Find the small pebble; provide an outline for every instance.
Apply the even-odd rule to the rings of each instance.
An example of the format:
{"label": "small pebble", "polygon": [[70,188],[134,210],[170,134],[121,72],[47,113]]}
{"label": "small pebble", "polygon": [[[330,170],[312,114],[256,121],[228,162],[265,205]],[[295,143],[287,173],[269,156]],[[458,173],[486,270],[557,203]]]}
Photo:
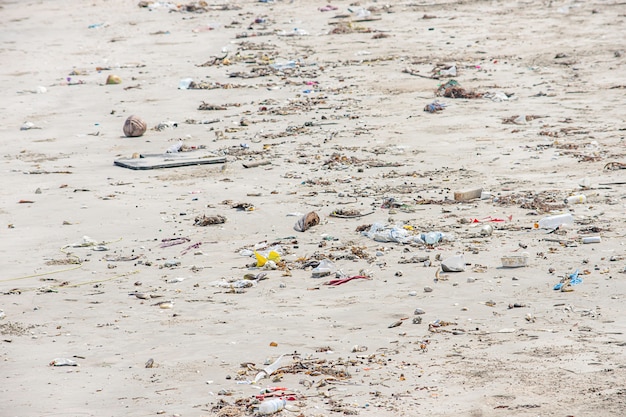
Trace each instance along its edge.
{"label": "small pebble", "polygon": [[399,277],[403,276],[403,272],[402,271],[398,271],[393,274],[397,277]]}
{"label": "small pebble", "polygon": [[422,317],[418,316],[419,317],[414,317],[412,321],[414,325],[415,324],[421,324],[422,322]]}
{"label": "small pebble", "polygon": [[420,315],[425,314],[425,310],[424,310],[420,308],[416,308],[414,312],[414,315]]}
{"label": "small pebble", "polygon": [[468,283],[472,283],[476,281],[477,280],[473,277],[468,277],[467,280]]}
{"label": "small pebble", "polygon": [[412,296],[417,296],[417,291],[412,291],[407,295]]}
{"label": "small pebble", "polygon": [[286,288],[286,284],[284,283],[280,283],[279,286],[279,288]]}
{"label": "small pebble", "polygon": [[424,287],[424,292],[427,292],[428,293],[433,291],[433,288],[428,286]]}

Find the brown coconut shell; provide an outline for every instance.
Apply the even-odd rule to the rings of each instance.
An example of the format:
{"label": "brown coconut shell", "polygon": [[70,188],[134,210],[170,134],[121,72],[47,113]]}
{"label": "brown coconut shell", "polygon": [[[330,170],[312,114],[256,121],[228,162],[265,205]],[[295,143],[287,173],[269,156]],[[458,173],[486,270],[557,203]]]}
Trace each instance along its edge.
{"label": "brown coconut shell", "polygon": [[107,85],[116,84],[121,84],[122,82],[122,78],[116,75],[112,74],[108,76],[106,82]]}
{"label": "brown coconut shell", "polygon": [[125,121],[123,129],[125,136],[130,137],[140,137],[146,132],[147,128],[145,121],[138,117],[131,114]]}

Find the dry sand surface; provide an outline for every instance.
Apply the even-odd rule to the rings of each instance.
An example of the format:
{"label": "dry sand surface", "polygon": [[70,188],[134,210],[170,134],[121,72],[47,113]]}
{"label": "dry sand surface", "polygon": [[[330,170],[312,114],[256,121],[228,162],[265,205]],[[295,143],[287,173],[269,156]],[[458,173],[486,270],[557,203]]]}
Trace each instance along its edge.
{"label": "dry sand surface", "polygon": [[[127,0],[58,1],[0,0],[1,167],[0,416],[240,416],[254,413],[260,397],[282,396],[289,401],[281,416],[626,416],[626,251],[625,33],[626,3],[617,1],[441,1],[389,2],[307,1],[234,1],[181,4]],[[149,162],[183,140],[182,152],[170,157],[226,157],[226,163],[133,171],[113,164],[120,157]],[[534,228],[539,219],[553,213],[571,213],[575,223],[555,230]],[[148,129],[142,137],[124,137],[121,126],[130,114],[145,120]],[[314,211],[321,221],[304,232],[293,230],[299,216]],[[465,271],[439,273],[443,261],[462,253]],[[337,274],[314,279],[312,268],[321,260],[330,259]],[[501,257],[527,253],[527,267],[503,268]],[[272,247],[281,257],[257,269],[252,249],[266,255]],[[482,188],[485,197],[455,202],[455,191]],[[577,270],[583,282],[560,291],[552,288]],[[418,241],[418,235],[443,231],[445,239],[429,246]],[[275,372],[251,385],[260,371],[283,355]],[[202,217],[224,216],[226,223],[201,226]],[[587,198],[583,204],[562,204],[566,197],[581,194]],[[338,285],[324,285],[337,277],[363,276]],[[443,107],[433,114],[423,109],[436,99]],[[386,227],[374,241],[370,224]],[[582,238],[598,236],[602,242],[583,245]],[[119,76],[121,84],[105,84],[108,76]],[[177,88],[189,77],[192,89]],[[60,366],[65,358],[79,366]]]}

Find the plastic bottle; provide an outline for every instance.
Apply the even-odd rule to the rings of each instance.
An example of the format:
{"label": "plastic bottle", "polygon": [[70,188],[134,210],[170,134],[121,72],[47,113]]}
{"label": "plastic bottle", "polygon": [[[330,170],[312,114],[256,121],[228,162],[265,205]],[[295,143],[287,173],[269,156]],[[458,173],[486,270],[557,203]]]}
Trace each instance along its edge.
{"label": "plastic bottle", "polygon": [[358,19],[366,19],[371,17],[371,12],[368,10],[361,7],[360,7],[356,9],[348,8],[348,11],[352,13]]}
{"label": "plastic bottle", "polygon": [[254,383],[257,383],[262,379],[270,376],[280,368],[280,363],[284,356],[284,354],[283,354],[274,362],[270,365],[265,368],[257,374],[255,378]]}
{"label": "plastic bottle", "polygon": [[456,65],[454,65],[447,69],[441,70],[439,72],[441,76],[445,76],[456,77],[457,75],[457,69]]}
{"label": "plastic bottle", "polygon": [[296,61],[291,60],[286,62],[280,63],[275,63],[270,65],[271,68],[280,71],[287,69],[292,69],[296,68]]}
{"label": "plastic bottle", "polygon": [[50,362],[50,366],[78,366],[77,362],[73,360],[65,358],[57,358]]}
{"label": "plastic bottle", "polygon": [[480,230],[480,235],[483,236],[491,236],[493,233],[493,226],[489,224],[482,226]]}
{"label": "plastic bottle", "polygon": [[441,267],[444,272],[461,272],[465,270],[465,261],[464,257],[461,253],[460,255],[456,255],[446,259],[442,261]]}
{"label": "plastic bottle", "polygon": [[430,232],[425,234],[421,237],[424,242],[429,245],[433,245],[441,241],[444,235],[440,232]]}
{"label": "plastic bottle", "polygon": [[547,229],[554,229],[563,225],[573,225],[574,221],[573,217],[569,212],[564,214],[554,215],[545,217],[539,220],[539,221],[535,226],[536,228]]}
{"label": "plastic bottle", "polygon": [[179,81],[178,89],[180,89],[184,90],[189,89],[193,80],[192,78],[184,78]]}
{"label": "plastic bottle", "polygon": [[171,145],[166,151],[166,153],[179,153],[183,146],[183,142],[181,141],[180,141],[175,144]]}
{"label": "plastic bottle", "polygon": [[565,204],[585,204],[587,199],[585,195],[581,194],[577,195],[575,195],[567,197],[564,201]]}
{"label": "plastic bottle", "polygon": [[314,278],[318,278],[330,275],[336,270],[335,265],[330,261],[326,259],[322,259],[317,267],[312,270],[312,277]]}
{"label": "plastic bottle", "polygon": [[362,234],[376,241],[381,242],[387,242],[406,243],[409,239],[408,231],[400,226],[395,226],[392,228],[390,228],[381,223],[374,223],[371,227],[369,231],[363,231]]}
{"label": "plastic bottle", "polygon": [[192,30],[193,33],[198,33],[211,31],[216,29],[219,28],[219,24],[214,23],[210,23],[210,24],[197,27],[193,29]]}
{"label": "plastic bottle", "polygon": [[258,414],[263,415],[270,415],[280,411],[285,408],[286,404],[286,400],[282,399],[272,399],[264,401],[259,405],[258,410]]}

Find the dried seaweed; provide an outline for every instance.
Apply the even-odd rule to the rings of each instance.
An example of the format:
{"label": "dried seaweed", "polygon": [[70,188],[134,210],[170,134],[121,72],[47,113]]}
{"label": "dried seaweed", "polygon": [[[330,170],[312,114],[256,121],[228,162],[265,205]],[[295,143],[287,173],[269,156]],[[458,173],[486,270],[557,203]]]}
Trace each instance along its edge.
{"label": "dried seaweed", "polygon": [[469,99],[482,98],[484,94],[472,91],[467,90],[461,86],[456,80],[450,80],[439,87],[435,92],[437,96],[441,96],[449,98],[464,98]]}
{"label": "dried seaweed", "polygon": [[564,208],[565,206],[561,197],[557,197],[557,192],[551,191],[545,191],[536,194],[532,192],[520,193],[503,196],[494,199],[494,204],[501,206],[510,206],[515,205],[524,209],[535,210],[541,213],[550,212],[550,211]]}

